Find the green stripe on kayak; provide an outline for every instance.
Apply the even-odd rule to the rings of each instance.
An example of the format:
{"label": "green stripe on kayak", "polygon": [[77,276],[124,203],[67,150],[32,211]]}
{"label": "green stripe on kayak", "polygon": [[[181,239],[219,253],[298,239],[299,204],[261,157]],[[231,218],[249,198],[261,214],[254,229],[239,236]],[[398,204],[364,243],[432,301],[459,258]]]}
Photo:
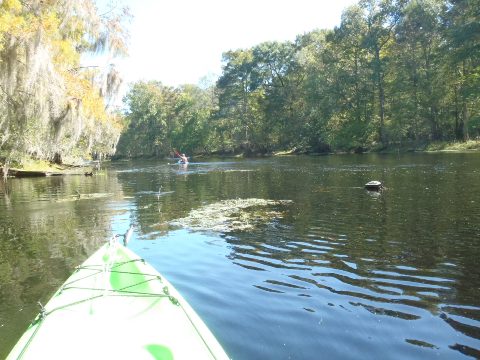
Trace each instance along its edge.
{"label": "green stripe on kayak", "polygon": [[117,248],[116,257],[110,276],[110,282],[112,289],[118,291],[127,290],[132,292],[149,293],[153,292],[148,282],[153,278],[152,277],[148,278],[143,274],[137,265],[136,261],[132,261],[123,250],[122,248]]}
{"label": "green stripe on kayak", "polygon": [[150,344],[145,347],[150,353],[153,357],[156,360],[173,360],[174,358],[172,353],[169,348],[166,347],[162,345],[154,344]]}

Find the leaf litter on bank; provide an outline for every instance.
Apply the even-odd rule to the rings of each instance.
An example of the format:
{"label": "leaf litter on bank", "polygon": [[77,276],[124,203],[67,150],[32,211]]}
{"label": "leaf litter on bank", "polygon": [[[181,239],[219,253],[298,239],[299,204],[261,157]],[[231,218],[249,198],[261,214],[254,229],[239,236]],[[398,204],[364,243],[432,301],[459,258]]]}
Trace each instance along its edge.
{"label": "leaf litter on bank", "polygon": [[223,232],[242,231],[250,230],[258,226],[283,217],[283,212],[278,210],[278,206],[290,204],[292,200],[272,200],[252,198],[246,199],[237,199],[225,200],[192,210],[187,217],[182,218],[171,221],[170,224],[187,228],[194,230]]}

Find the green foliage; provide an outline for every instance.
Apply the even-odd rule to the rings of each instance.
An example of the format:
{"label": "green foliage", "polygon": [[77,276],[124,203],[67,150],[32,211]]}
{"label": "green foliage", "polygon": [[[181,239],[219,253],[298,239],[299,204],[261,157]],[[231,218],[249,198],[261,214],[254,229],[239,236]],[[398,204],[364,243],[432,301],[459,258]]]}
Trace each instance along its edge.
{"label": "green foliage", "polygon": [[0,150],[6,154],[6,162],[26,156],[39,159],[60,161],[62,158],[76,154],[82,157],[109,155],[113,153],[121,130],[121,122],[118,115],[111,113],[108,108],[109,102],[118,89],[120,81],[118,74],[112,66],[108,72],[85,69],[80,66],[80,56],[86,52],[125,53],[125,31],[122,22],[127,16],[126,12],[113,10],[102,16],[97,11],[94,0],[60,1],[10,0],[0,2]]}
{"label": "green foliage", "polygon": [[211,149],[208,145],[210,139],[215,137],[211,134],[209,121],[214,105],[212,94],[212,89],[203,90],[193,85],[188,85],[178,88],[166,87],[159,82],[136,82],[127,94],[124,100],[129,109],[126,115],[128,125],[119,142],[117,152],[117,156],[135,157],[140,156],[156,156],[170,154],[174,148],[189,153],[198,152],[207,152]]}
{"label": "green foliage", "polygon": [[476,150],[476,151],[480,150],[480,140],[470,140],[463,142],[437,142],[429,144],[426,149],[428,151],[461,151]]}
{"label": "green foliage", "polygon": [[[324,152],[333,150],[350,151],[381,150],[389,146],[400,148],[421,147],[430,142],[465,140],[480,136],[480,6],[479,0],[360,0],[357,4],[345,9],[340,25],[332,30],[317,30],[298,36],[295,42],[265,42],[249,48],[228,51],[223,54],[223,71],[214,88],[205,91],[192,87],[159,90],[156,94],[140,94],[139,89],[132,92],[145,100],[153,95],[158,106],[150,109],[145,105],[137,106],[128,95],[130,128],[122,138],[124,155],[151,155],[168,152],[172,146],[190,152],[261,153],[285,150]],[[130,141],[132,150],[126,150]]]}

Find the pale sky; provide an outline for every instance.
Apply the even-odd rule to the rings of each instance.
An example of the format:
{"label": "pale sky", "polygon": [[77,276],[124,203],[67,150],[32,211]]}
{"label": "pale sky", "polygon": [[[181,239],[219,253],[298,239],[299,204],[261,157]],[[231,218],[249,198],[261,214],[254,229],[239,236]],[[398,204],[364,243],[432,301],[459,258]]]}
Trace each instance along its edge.
{"label": "pale sky", "polygon": [[130,8],[133,18],[129,26],[130,31],[129,58],[115,61],[127,84],[139,80],[158,80],[167,85],[176,86],[188,83],[197,84],[203,76],[218,77],[221,73],[221,61],[222,53],[229,50],[251,47],[265,41],[293,41],[297,35],[319,28],[332,28],[340,23],[341,13],[348,6],[358,2],[357,0],[169,0],[119,0]]}

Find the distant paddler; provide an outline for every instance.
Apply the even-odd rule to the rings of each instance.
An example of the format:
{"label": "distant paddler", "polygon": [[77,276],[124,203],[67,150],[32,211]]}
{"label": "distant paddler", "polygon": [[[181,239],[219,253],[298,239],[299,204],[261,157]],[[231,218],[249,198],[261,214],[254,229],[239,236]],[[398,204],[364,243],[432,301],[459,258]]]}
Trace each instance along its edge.
{"label": "distant paddler", "polygon": [[188,164],[188,158],[184,153],[180,154],[175,148],[174,151],[175,155],[179,157],[180,158],[179,163],[184,164]]}
{"label": "distant paddler", "polygon": [[181,160],[181,163],[186,164],[188,164],[188,158],[183,152],[180,156]]}

